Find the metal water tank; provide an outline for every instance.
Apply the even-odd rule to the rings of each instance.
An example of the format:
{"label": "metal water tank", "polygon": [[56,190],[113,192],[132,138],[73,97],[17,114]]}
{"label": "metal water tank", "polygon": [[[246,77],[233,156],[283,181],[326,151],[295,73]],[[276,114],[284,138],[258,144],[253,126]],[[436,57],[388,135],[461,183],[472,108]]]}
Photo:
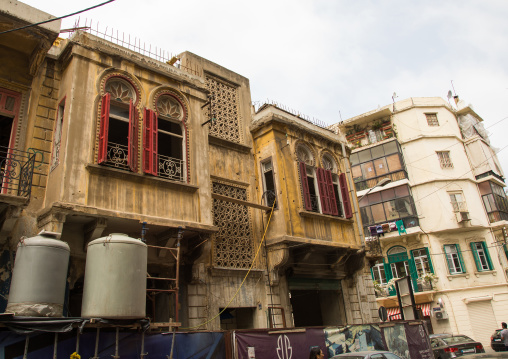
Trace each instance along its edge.
{"label": "metal water tank", "polygon": [[63,306],[65,298],[66,283],[70,252],[68,244],[57,239],[60,235],[59,233],[43,232],[34,237],[23,239],[18,243],[6,311],[19,316],[46,317],[61,317],[63,313]]}
{"label": "metal water tank", "polygon": [[88,243],[85,271],[81,317],[92,318],[132,319],[145,317],[147,261],[147,246],[141,240],[132,238],[122,234],[110,234],[109,236],[96,239]]}

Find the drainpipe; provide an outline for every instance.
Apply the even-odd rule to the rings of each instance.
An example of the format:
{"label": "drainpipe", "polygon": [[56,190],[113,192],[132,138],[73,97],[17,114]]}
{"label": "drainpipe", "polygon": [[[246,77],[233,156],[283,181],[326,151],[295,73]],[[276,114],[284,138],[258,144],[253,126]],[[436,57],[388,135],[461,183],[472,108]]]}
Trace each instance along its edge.
{"label": "drainpipe", "polygon": [[[363,231],[363,227],[362,227],[359,215],[359,210],[358,205],[357,198],[351,198],[353,203],[355,215],[355,220],[358,227],[358,229],[361,241],[362,246],[365,250],[365,240]],[[344,160],[346,171],[347,176],[346,176],[350,190],[350,193],[353,188],[354,184],[352,183],[351,176],[351,172],[349,164],[349,161],[346,155],[345,145],[341,143],[342,147],[342,153]]]}

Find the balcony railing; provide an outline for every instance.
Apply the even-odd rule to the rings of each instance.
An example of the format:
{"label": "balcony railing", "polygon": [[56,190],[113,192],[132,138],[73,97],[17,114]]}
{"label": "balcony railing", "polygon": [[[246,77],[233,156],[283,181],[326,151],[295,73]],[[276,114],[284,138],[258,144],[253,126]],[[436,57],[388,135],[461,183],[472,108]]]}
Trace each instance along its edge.
{"label": "balcony railing", "polygon": [[185,163],[183,160],[162,155],[159,154],[158,157],[159,168],[158,169],[158,176],[166,178],[173,180],[180,181],[184,181],[185,177],[185,169],[184,167]]}
{"label": "balcony railing", "polygon": [[0,193],[5,194],[29,198],[31,193],[32,181],[36,154],[32,152],[19,151],[14,149],[0,146],[0,174],[1,188]]}
{"label": "balcony railing", "polygon": [[393,172],[376,177],[372,178],[366,180],[361,177],[354,179],[355,183],[355,187],[357,191],[360,191],[374,187],[379,181],[385,178],[389,178],[393,182],[403,179],[407,178],[407,173],[403,169],[399,171]]}
{"label": "balcony railing", "polygon": [[114,143],[112,142],[108,142],[107,151],[107,159],[105,164],[108,166],[121,169],[129,170],[128,161],[128,146]]}

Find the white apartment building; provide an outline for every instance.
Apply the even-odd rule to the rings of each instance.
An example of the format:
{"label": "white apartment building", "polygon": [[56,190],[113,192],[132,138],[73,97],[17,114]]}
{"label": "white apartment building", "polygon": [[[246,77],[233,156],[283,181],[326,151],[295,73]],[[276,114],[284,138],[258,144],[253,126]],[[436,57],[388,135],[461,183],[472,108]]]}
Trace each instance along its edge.
{"label": "white apartment building", "polygon": [[504,175],[482,123],[482,118],[456,97],[453,105],[439,97],[427,98],[409,98],[349,119],[337,124],[336,128],[345,135],[352,149],[350,158],[352,175],[356,188],[373,280],[377,289],[377,304],[387,308],[392,320],[399,318],[397,297],[386,286],[390,279],[410,276],[415,294],[415,301],[434,333],[465,334],[483,343],[486,349],[490,349],[490,336],[508,317],[507,252],[508,202],[504,190]]}

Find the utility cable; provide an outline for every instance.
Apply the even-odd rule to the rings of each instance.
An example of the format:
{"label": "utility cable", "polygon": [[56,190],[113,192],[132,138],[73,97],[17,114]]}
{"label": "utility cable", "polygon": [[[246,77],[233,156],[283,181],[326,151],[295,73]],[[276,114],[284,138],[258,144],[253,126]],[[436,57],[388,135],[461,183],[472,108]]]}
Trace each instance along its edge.
{"label": "utility cable", "polygon": [[8,30],[1,32],[0,31],[0,35],[32,27],[51,22],[65,18],[79,14],[102,6],[112,2],[116,0],[109,0],[94,6],[75,12],[70,14],[55,18],[50,19],[40,22],[13,29]]}
{"label": "utility cable", "polygon": [[250,267],[237,290],[231,299],[223,309],[217,314],[213,317],[206,321],[196,326],[189,327],[180,329],[186,329],[186,330],[198,328],[209,323],[218,317],[226,310],[236,297],[245,282],[253,267],[262,246],[264,242],[271,218],[273,214],[276,202],[277,202],[275,197],[271,210],[270,214],[264,233],[252,262]]}

